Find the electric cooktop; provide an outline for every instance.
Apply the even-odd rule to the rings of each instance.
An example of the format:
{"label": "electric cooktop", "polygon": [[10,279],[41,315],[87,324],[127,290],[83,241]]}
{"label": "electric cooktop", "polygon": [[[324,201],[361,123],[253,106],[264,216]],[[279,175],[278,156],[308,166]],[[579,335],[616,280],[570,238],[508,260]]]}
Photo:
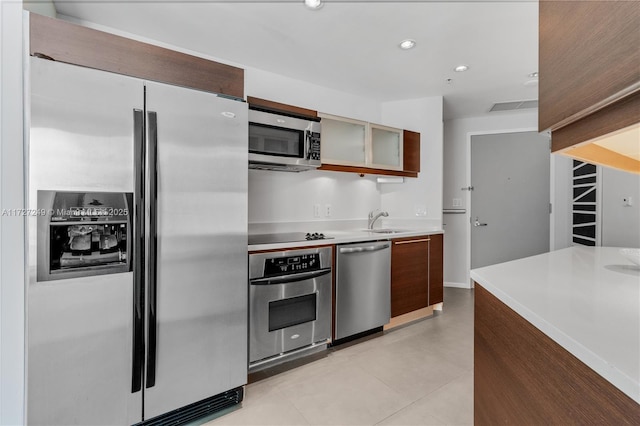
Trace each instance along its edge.
{"label": "electric cooktop", "polygon": [[248,245],[268,244],[292,242],[301,242],[311,240],[318,240],[331,239],[333,238],[320,233],[289,232],[291,233],[256,234],[248,236]]}

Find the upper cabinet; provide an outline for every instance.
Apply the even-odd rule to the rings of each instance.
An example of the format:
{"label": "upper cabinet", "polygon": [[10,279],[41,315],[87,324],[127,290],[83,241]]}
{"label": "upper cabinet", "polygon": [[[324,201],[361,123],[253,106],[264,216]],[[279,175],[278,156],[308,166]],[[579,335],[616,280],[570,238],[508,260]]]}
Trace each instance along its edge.
{"label": "upper cabinet", "polygon": [[317,111],[272,101],[247,95],[247,102],[251,108],[258,109],[270,112],[279,113],[304,118],[317,119],[318,115]]}
{"label": "upper cabinet", "polygon": [[402,130],[369,123],[370,132],[371,150],[371,166],[377,168],[395,170],[402,170],[403,164],[403,134]]}
{"label": "upper cabinet", "polygon": [[29,55],[57,61],[184,87],[240,98],[244,98],[244,70],[239,68],[112,34],[60,20],[30,13],[29,18]]}
{"label": "upper cabinet", "polygon": [[367,161],[367,123],[360,121],[326,115],[321,115],[321,159],[323,164],[331,164],[353,166],[365,165]]}
{"label": "upper cabinet", "polygon": [[539,4],[539,131],[552,130],[552,150],[595,163],[640,173],[640,152],[638,140],[640,127],[640,1],[613,1],[577,2],[541,0]]}
{"label": "upper cabinet", "polygon": [[322,126],[322,164],[321,169],[326,170],[352,172],[364,174],[376,174],[415,177],[420,170],[420,133],[413,132],[352,119],[325,114],[320,114]]}

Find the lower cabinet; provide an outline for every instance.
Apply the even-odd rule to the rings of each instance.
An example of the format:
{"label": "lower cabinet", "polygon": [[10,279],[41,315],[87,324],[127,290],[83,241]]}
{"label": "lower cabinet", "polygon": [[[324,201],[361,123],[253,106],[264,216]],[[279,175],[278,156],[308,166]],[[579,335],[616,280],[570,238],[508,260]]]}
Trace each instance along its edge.
{"label": "lower cabinet", "polygon": [[545,424],[568,425],[596,424],[605,425],[640,425],[640,405],[609,382],[477,283],[475,287],[474,340],[474,425],[516,425],[520,424],[539,425]]}
{"label": "lower cabinet", "polygon": [[429,266],[429,305],[432,305],[443,302],[443,234],[430,235]]}
{"label": "lower cabinet", "polygon": [[395,317],[442,302],[443,298],[443,234],[438,234],[424,236],[394,239],[392,246],[391,285],[391,316]]}

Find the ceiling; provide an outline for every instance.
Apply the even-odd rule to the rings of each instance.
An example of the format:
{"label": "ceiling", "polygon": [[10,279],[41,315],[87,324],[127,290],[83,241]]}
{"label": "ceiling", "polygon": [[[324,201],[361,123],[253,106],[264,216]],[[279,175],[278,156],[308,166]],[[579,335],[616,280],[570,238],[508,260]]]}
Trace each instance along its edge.
{"label": "ceiling", "polygon": [[[227,61],[276,73],[380,101],[386,101],[438,96],[444,96],[444,119],[486,115],[494,103],[537,99],[537,85],[527,74],[537,71],[538,46],[538,1],[357,1],[327,0],[321,9],[314,11],[304,7],[302,0],[256,1],[187,1],[66,0],[53,2],[58,13],[206,54]],[[408,37],[418,42],[414,49],[403,51],[397,45]],[[469,70],[461,73],[454,72],[454,67],[461,64],[469,65]]]}

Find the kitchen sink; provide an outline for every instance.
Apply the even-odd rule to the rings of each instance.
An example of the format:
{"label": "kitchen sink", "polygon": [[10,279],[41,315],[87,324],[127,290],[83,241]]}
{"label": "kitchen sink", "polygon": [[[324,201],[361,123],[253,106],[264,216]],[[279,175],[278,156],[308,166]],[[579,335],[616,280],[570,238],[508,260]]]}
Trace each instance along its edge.
{"label": "kitchen sink", "polygon": [[385,234],[389,234],[406,232],[410,232],[409,230],[391,229],[367,229],[366,232],[376,233]]}

